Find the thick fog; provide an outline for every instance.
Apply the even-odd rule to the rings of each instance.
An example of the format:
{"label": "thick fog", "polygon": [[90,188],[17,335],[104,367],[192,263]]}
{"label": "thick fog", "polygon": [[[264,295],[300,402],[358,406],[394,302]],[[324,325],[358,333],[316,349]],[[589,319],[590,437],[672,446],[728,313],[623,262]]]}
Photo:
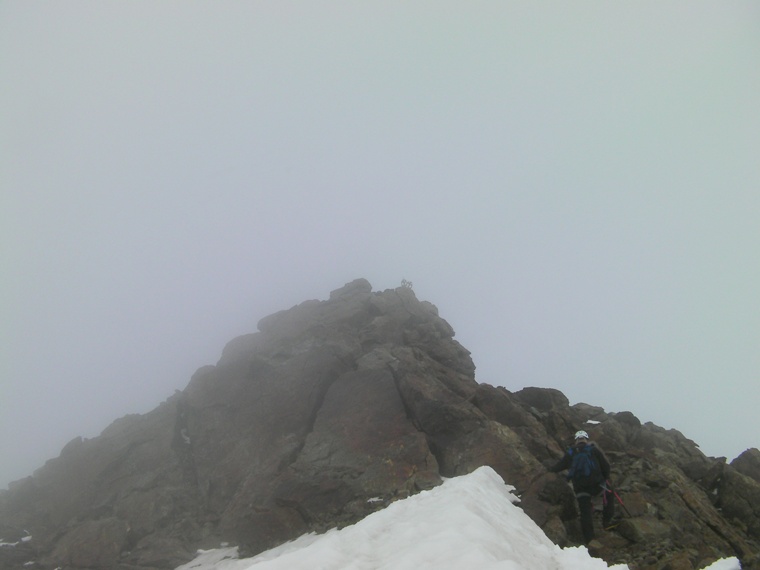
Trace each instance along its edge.
{"label": "thick fog", "polygon": [[186,384],[197,367],[216,363],[227,341],[256,329],[257,320],[365,276],[378,291],[411,281],[418,298],[434,303],[475,359],[477,380],[516,390],[526,386],[557,387],[574,403],[583,401],[682,431],[709,455],[733,457],[760,442],[760,104],[760,9],[755,2],[473,2],[268,2],[54,2],[10,0],[0,3],[0,147],[2,296],[0,486],[30,474],[75,436],[94,437],[120,415],[147,412]]}

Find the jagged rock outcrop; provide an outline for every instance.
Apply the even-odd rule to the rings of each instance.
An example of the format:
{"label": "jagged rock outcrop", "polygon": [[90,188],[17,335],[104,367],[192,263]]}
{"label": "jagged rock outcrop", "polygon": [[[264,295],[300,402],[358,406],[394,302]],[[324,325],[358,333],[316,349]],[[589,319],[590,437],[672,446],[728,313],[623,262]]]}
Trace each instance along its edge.
{"label": "jagged rock outcrop", "polygon": [[520,492],[524,510],[560,545],[579,542],[574,496],[562,476],[547,473],[544,463],[560,456],[573,431],[584,425],[611,459],[616,489],[624,498],[628,514],[615,532],[603,535],[600,555],[611,561],[626,561],[634,568],[673,569],[698,568],[718,557],[740,555],[746,568],[756,568],[760,532],[760,488],[757,450],[750,450],[732,463],[704,456],[696,445],[678,432],[643,423],[629,412],[611,413],[583,403],[571,406],[564,394],[552,389],[526,388],[517,392],[476,382],[473,361],[432,304],[418,301],[410,287],[374,293],[366,280],[357,280],[333,292],[327,301],[308,301],[260,320],[257,332],[232,340],[216,365],[199,369],[186,387],[148,414],[121,418],[92,440],[75,439],[41,469],[0,494],[0,534],[8,546],[0,547],[0,568],[19,568],[32,559],[38,568],[144,570],[173,568],[191,559],[195,550],[233,541],[251,554],[306,533],[349,524],[390,502],[441,483],[441,478],[467,473],[488,464]]}
{"label": "jagged rock outcrop", "polygon": [[753,448],[747,450],[731,462],[731,466],[740,473],[760,482],[760,450]]}

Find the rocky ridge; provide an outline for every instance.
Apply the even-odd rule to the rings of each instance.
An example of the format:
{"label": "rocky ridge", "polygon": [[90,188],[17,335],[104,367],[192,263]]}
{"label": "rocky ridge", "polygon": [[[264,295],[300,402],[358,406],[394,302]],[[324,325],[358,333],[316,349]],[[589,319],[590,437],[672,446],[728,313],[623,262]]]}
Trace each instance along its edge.
{"label": "rocky ridge", "polygon": [[760,451],[750,449],[730,464],[723,458],[708,458],[683,434],[641,422],[630,412],[611,413],[587,404],[572,405],[560,391],[529,387],[516,392],[476,382],[474,364],[434,305],[418,300],[409,286],[375,293],[367,281],[359,279],[331,293],[329,300],[305,302],[260,320],[257,331],[228,343],[217,365],[199,368],[188,385],[148,414],[122,417],[93,440],[75,439],[41,469],[0,493],[0,569],[22,568],[32,560],[36,568],[146,570],[171,569],[191,559],[196,550],[233,542],[250,555],[309,532],[350,524],[393,501],[439,484],[442,478],[468,473],[487,464],[518,489],[524,510],[560,545],[580,543],[574,496],[562,476],[548,473],[544,464],[559,457],[575,429],[586,428],[612,461],[614,485],[628,509],[615,531],[601,532],[597,556],[638,569],[674,570],[700,568],[720,557],[739,556],[745,568],[760,568]]}

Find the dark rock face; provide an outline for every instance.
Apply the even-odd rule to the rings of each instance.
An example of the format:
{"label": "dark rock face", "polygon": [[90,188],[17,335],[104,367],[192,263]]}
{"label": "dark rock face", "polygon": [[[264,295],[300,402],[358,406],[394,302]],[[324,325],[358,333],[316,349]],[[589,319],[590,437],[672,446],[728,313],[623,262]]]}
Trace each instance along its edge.
{"label": "dark rock face", "polygon": [[731,466],[740,473],[760,482],[760,449],[752,448],[747,450],[734,460],[731,462]]}
{"label": "dark rock face", "polygon": [[760,536],[760,452],[751,449],[731,464],[704,456],[695,444],[676,431],[642,423],[628,411],[614,414],[586,404],[572,405],[556,390],[529,387],[517,392],[476,382],[470,354],[453,338],[454,332],[432,304],[418,301],[409,287],[374,293],[366,280],[357,280],[332,293],[328,301],[308,301],[260,320],[258,332],[232,340],[217,365],[199,369],[186,387],[148,414],[121,418],[92,440],[75,439],[39,471],[0,494],[0,536],[8,545],[0,548],[0,569],[20,568],[33,559],[37,568],[146,570],[174,568],[192,558],[197,548],[214,548],[224,541],[240,545],[250,555],[309,532],[353,523],[386,504],[488,464],[521,493],[523,509],[560,545],[580,542],[574,495],[562,476],[547,473],[543,463],[558,459],[576,429],[587,429],[611,459],[616,490],[626,503],[627,515],[614,533],[600,533],[603,558],[639,569],[698,568],[719,557],[740,556],[745,568],[757,568]]}

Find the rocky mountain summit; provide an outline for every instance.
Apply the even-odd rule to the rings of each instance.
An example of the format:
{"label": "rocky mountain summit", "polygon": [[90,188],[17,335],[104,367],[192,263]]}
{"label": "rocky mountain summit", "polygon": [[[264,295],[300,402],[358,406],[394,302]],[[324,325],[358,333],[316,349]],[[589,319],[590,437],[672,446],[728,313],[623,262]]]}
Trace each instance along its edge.
{"label": "rocky mountain summit", "polygon": [[488,464],[519,491],[522,507],[560,546],[581,543],[573,493],[561,475],[547,473],[545,463],[559,458],[575,430],[585,428],[612,461],[614,486],[628,508],[615,531],[599,531],[601,547],[596,554],[610,562],[627,562],[632,569],[683,570],[700,568],[720,557],[739,556],[745,568],[760,568],[760,452],[752,448],[728,465],[724,458],[708,458],[683,434],[641,422],[630,412],[611,413],[587,404],[572,405],[560,391],[529,387],[516,392],[476,382],[474,364],[434,305],[419,301],[409,286],[374,293],[367,280],[357,280],[331,293],[329,300],[305,302],[260,320],[257,332],[237,338],[228,343],[217,365],[200,368],[185,387],[148,414],[123,417],[92,440],[75,439],[43,467],[0,494],[0,569],[33,568],[146,570],[171,569],[192,559],[197,549],[237,543],[248,556],[306,533],[350,524],[396,500],[440,484],[442,480]]}

